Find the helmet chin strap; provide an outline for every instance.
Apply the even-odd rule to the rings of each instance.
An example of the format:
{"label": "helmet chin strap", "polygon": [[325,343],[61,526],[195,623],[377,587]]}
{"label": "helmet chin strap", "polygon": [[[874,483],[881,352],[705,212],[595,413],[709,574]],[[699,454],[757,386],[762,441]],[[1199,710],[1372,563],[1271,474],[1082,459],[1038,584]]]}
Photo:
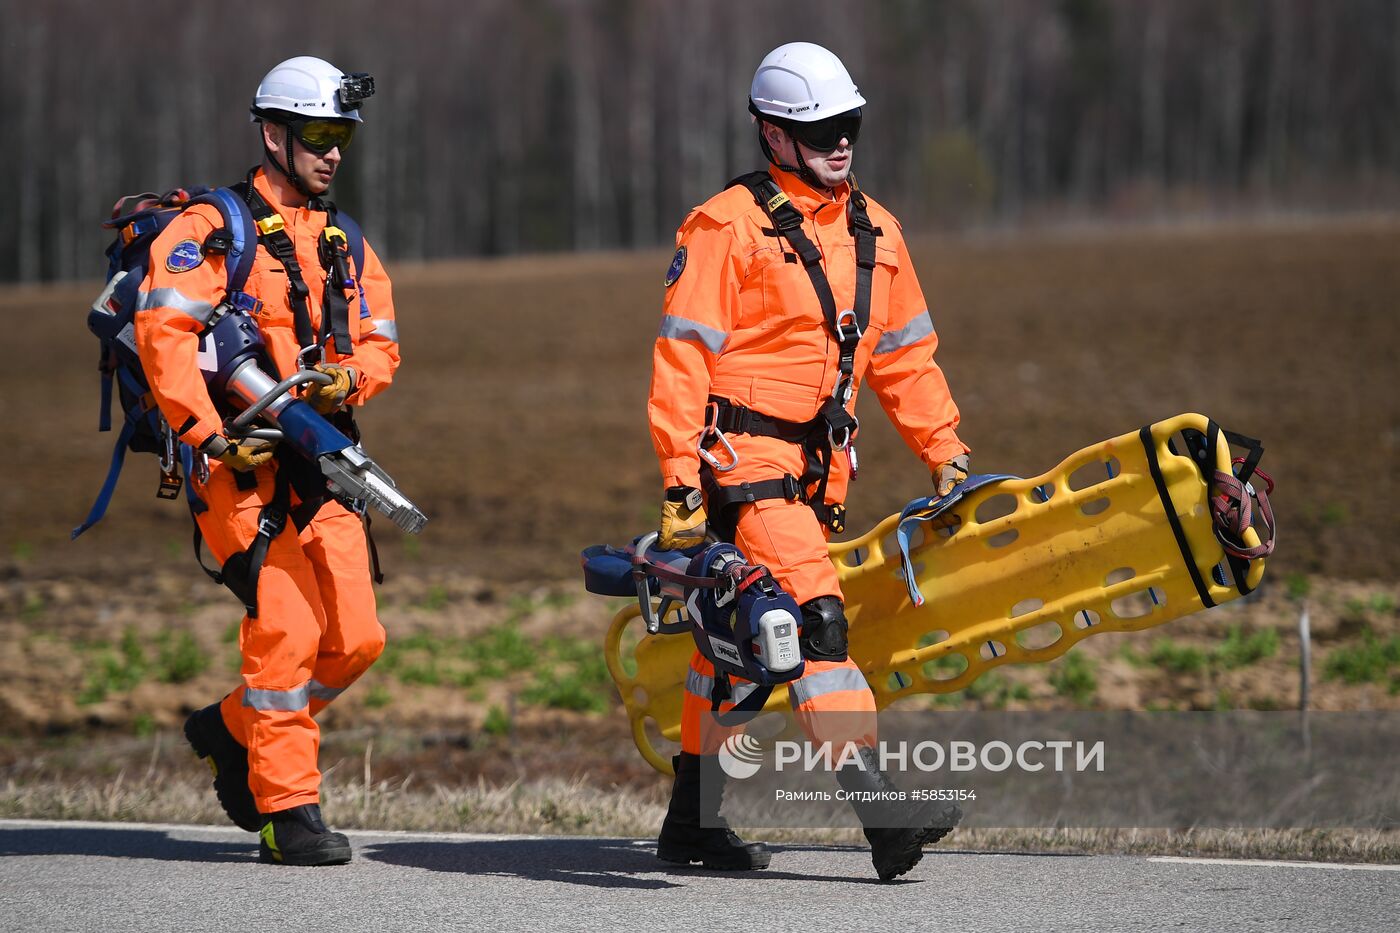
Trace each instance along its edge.
{"label": "helmet chin strap", "polygon": [[[790,165],[783,162],[776,156],[763,130],[766,121],[759,120],[759,136],[761,148],[769,162],[782,170],[794,173],[801,179],[817,190],[827,190],[826,186],[819,181],[814,173],[806,164]],[[783,129],[792,144],[794,154],[800,158],[801,150],[797,141],[790,130]]]}
{"label": "helmet chin strap", "polygon": [[284,125],[285,133],[285,144],[287,155],[287,164],[285,168],[278,160],[264,139],[264,148],[267,159],[279,172],[285,176],[296,190],[309,198],[313,195],[301,178],[296,173],[294,167],[294,135],[289,127]]}

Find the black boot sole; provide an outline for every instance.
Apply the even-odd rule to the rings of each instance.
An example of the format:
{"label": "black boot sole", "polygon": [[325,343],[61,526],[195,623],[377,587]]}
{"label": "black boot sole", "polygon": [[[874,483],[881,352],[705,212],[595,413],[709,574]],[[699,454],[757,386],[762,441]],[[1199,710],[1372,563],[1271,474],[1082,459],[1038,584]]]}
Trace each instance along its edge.
{"label": "black boot sole", "polygon": [[948,835],[960,821],[963,815],[960,809],[954,805],[947,808],[940,813],[936,822],[926,826],[906,843],[891,860],[885,858],[883,868],[880,863],[874,864],[881,881],[890,881],[910,871],[919,864],[923,856],[923,847],[937,842]]}
{"label": "black boot sole", "polygon": [[752,853],[745,852],[732,855],[722,855],[711,853],[701,853],[679,847],[660,844],[657,850],[657,859],[671,863],[688,865],[699,862],[704,869],[720,871],[738,871],[761,870],[767,868],[771,861],[771,852],[763,851]]}
{"label": "black boot sole", "polygon": [[[248,767],[220,770],[213,757],[212,744],[198,724],[196,711],[186,719],[183,731],[188,743],[200,759],[206,760],[213,775],[213,784],[218,802],[230,820],[242,830],[257,833],[261,827],[261,817],[258,812],[251,791],[247,786]],[[231,781],[235,782],[239,780],[241,774],[242,790],[229,786]]]}
{"label": "black boot sole", "polygon": [[348,864],[352,859],[352,851],[350,845],[345,845],[313,850],[308,852],[292,853],[282,852],[280,858],[264,845],[260,845],[259,861],[268,864],[299,866],[318,866]]}

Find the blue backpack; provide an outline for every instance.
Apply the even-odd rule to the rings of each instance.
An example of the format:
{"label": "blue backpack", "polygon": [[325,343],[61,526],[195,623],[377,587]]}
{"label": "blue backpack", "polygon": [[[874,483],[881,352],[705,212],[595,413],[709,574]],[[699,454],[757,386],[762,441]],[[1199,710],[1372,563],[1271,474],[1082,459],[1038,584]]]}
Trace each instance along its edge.
{"label": "blue backpack", "polygon": [[[250,181],[236,187],[174,189],[161,195],[149,192],[121,199],[104,225],[118,234],[106,251],[108,262],[106,286],[89,310],[87,325],[100,342],[101,399],[98,431],[112,430],[111,408],[115,386],[124,420],[115,443],[107,476],[85,520],[71,532],[74,539],[101,520],[107,509],[128,451],[155,453],[161,457],[161,481],[156,495],[163,499],[177,499],[183,482],[180,467],[189,472],[193,454],[163,419],[146,378],[135,344],[134,320],[142,295],[141,288],[151,263],[151,245],[177,215],[197,204],[212,204],[218,210],[224,226],[212,232],[200,247],[201,254],[225,255],[226,298],[201,331],[201,338],[227,313],[257,314],[262,302],[243,291],[252,268],[258,242],[258,226],[244,194]],[[343,212],[336,219],[345,233],[356,273],[363,268],[364,242],[359,226]]]}

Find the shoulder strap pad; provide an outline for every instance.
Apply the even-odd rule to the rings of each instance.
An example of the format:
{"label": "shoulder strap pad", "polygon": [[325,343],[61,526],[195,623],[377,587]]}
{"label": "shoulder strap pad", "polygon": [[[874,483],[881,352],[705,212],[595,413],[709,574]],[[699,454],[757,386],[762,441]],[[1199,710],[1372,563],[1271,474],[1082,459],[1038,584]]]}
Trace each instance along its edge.
{"label": "shoulder strap pad", "polygon": [[226,289],[229,294],[242,291],[252,269],[257,243],[256,226],[250,209],[244,199],[228,187],[221,187],[194,198],[190,203],[205,203],[216,206],[232,241],[225,263],[227,276]]}

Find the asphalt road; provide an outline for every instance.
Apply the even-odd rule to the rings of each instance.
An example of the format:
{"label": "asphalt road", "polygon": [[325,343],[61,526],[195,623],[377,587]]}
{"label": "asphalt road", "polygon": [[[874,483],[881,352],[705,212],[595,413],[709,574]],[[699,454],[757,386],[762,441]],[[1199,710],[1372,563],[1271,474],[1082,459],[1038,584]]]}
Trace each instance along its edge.
{"label": "asphalt road", "polygon": [[188,931],[609,930],[956,930],[1134,931],[1139,930],[1395,930],[1400,927],[1400,867],[970,852],[932,849],[908,880],[883,885],[874,878],[865,850],[822,846],[779,846],[769,870],[745,875],[720,875],[665,866],[654,859],[650,840],[351,832],[357,858],[349,867],[291,868],[258,864],[254,837],[231,828],[111,823],[0,821],[0,931]]}

